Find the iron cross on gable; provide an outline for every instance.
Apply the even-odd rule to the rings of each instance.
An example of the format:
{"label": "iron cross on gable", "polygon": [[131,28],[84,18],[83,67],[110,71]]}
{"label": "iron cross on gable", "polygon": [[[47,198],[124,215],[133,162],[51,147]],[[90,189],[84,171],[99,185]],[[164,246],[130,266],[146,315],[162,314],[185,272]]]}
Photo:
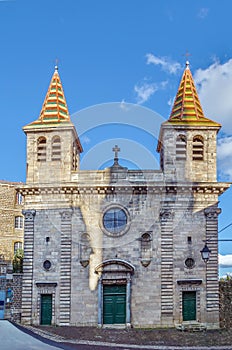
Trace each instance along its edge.
{"label": "iron cross on gable", "polygon": [[118,152],[120,152],[120,147],[119,149],[118,145],[114,145],[116,146],[112,148],[112,151],[115,152],[115,159],[118,159]]}

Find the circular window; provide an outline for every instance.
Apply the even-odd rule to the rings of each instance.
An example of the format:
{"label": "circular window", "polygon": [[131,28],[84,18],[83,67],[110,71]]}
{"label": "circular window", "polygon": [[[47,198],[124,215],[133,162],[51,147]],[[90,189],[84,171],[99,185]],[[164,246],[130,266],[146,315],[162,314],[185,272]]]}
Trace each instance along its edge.
{"label": "circular window", "polygon": [[51,267],[51,262],[49,260],[45,260],[43,264],[44,269],[48,271]]}
{"label": "circular window", "polygon": [[194,267],[195,263],[194,259],[192,258],[187,258],[185,261],[185,266],[190,269]]}
{"label": "circular window", "polygon": [[103,228],[109,233],[115,235],[120,235],[124,233],[126,229],[128,221],[128,217],[127,214],[124,209],[123,209],[119,207],[113,207],[109,209],[103,214]]}

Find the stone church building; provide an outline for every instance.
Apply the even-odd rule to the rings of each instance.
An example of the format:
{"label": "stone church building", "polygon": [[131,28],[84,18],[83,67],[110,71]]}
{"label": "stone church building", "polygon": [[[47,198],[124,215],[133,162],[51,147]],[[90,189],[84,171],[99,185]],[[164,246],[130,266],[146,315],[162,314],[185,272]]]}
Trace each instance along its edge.
{"label": "stone church building", "polygon": [[[114,147],[114,159],[111,167],[101,170],[81,170],[79,166],[82,149],[78,133],[71,121],[57,67],[53,75],[39,118],[23,128],[27,138],[27,171],[26,184],[20,187],[19,192],[24,196],[24,268],[22,302],[22,324],[84,325],[117,325],[139,327],[170,327],[187,322],[197,322],[211,328],[219,327],[218,258],[217,238],[218,234],[218,198],[230,185],[217,182],[216,171],[216,142],[220,124],[205,117],[196,90],[189,66],[187,61],[169,119],[161,125],[157,151],[160,155],[160,170],[132,170],[121,166],[118,154],[120,145]],[[200,256],[205,240],[211,252],[207,265]]]}

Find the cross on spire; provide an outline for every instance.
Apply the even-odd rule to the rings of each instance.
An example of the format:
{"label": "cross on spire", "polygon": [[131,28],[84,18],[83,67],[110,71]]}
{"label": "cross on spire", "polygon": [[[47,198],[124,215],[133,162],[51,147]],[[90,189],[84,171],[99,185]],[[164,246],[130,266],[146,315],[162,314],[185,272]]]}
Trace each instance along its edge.
{"label": "cross on spire", "polygon": [[114,164],[118,164],[118,152],[120,152],[120,147],[119,149],[118,145],[114,145],[116,146],[112,148],[112,151],[115,152],[114,163]]}
{"label": "cross on spire", "polygon": [[188,52],[188,51],[187,49],[185,54],[182,55],[186,57],[186,60],[188,60],[188,57],[192,55]]}
{"label": "cross on spire", "polygon": [[186,68],[189,68],[189,62],[188,57],[192,55],[186,50],[186,53],[182,55],[186,57]]}

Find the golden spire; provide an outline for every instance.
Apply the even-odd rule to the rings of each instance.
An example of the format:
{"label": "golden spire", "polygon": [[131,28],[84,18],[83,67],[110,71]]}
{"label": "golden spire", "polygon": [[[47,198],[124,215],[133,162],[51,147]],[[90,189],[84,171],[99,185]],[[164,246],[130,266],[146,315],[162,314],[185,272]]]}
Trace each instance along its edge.
{"label": "golden spire", "polygon": [[58,71],[58,67],[56,64],[55,70],[50,83],[39,117],[39,121],[43,123],[55,123],[70,122],[70,118],[66,101],[64,93],[59,75]]}
{"label": "golden spire", "polygon": [[198,121],[199,122],[207,120],[204,115],[196,89],[191,72],[189,67],[189,63],[190,62],[186,61],[186,67],[181,80],[178,90],[170,116],[169,121],[184,121],[189,122],[193,121],[194,122]]}

